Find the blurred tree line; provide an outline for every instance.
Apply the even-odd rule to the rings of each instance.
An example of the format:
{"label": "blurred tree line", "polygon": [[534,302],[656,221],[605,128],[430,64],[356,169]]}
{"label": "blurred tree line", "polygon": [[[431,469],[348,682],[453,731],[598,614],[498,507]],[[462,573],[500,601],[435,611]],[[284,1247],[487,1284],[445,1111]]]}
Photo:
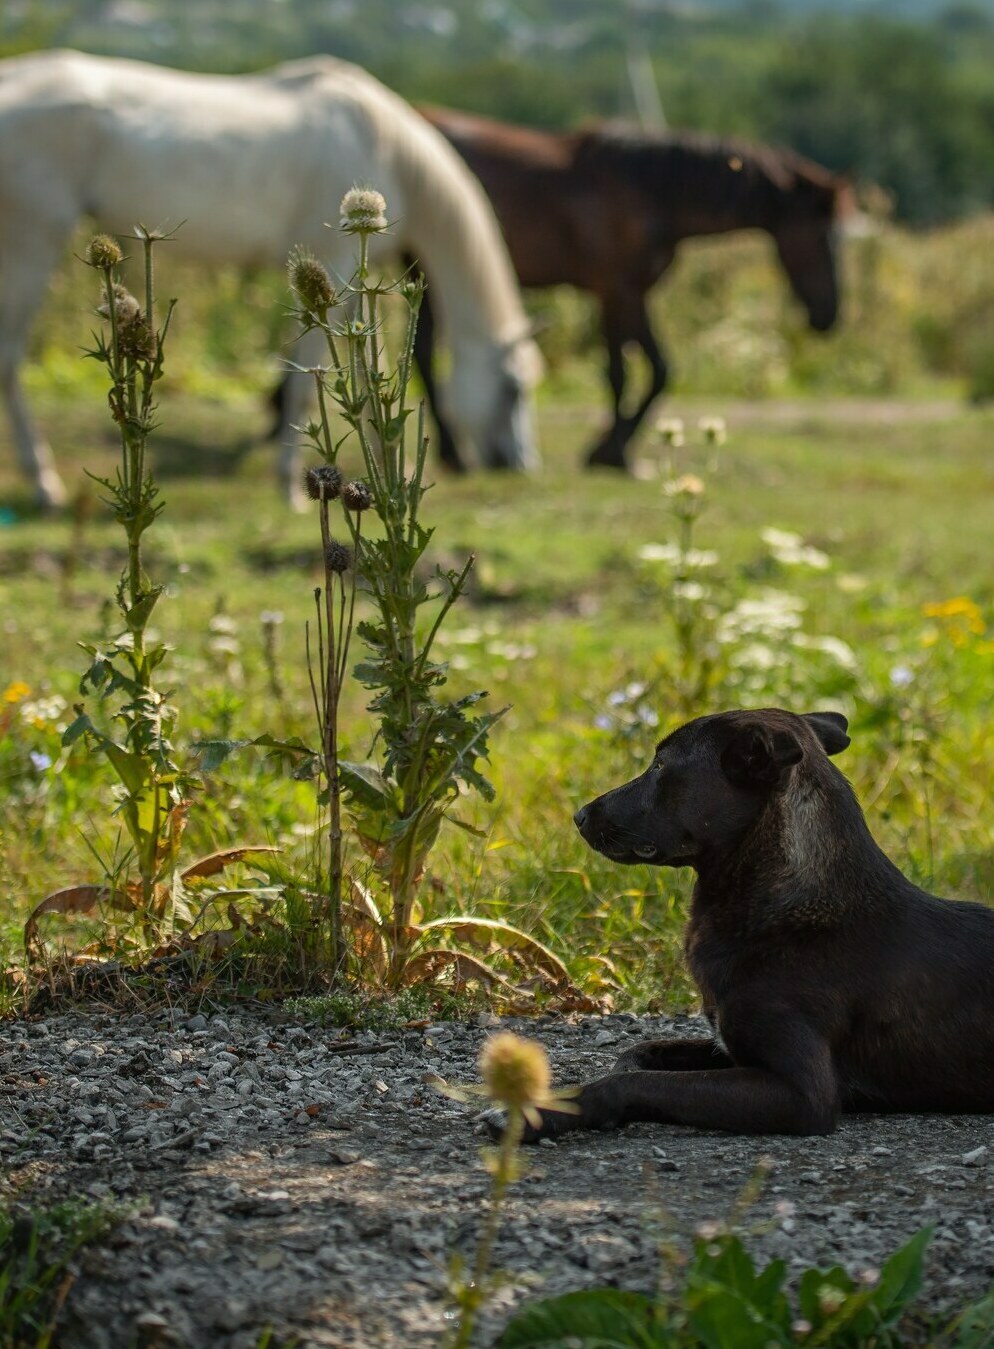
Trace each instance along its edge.
{"label": "blurred tree line", "polygon": [[673,5],[657,0],[0,0],[0,52],[63,44],[199,69],[245,71],[322,50],[358,62],[410,99],[450,105],[539,126],[568,127],[633,113],[630,70],[633,57],[652,68],[668,124],[785,143],[892,193],[898,218],[921,225],[954,219],[994,204],[994,4],[959,1],[942,10],[895,0],[872,11],[858,7],[812,8],[816,0],[745,0],[736,7]]}

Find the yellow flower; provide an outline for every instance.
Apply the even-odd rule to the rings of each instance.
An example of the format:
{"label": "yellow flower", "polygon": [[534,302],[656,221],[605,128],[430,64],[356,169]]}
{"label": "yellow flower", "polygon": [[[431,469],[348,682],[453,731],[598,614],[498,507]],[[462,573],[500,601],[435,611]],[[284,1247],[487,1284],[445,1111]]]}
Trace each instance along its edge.
{"label": "yellow flower", "polygon": [[30,687],[23,681],[14,681],[8,686],[3,695],[3,701],[8,704],[15,704],[21,701],[29,695],[31,691]]}
{"label": "yellow flower", "polygon": [[547,1098],[551,1081],[549,1062],[544,1048],[537,1042],[525,1039],[509,1032],[502,1032],[491,1037],[486,1041],[480,1054],[479,1067],[490,1098],[509,1107],[520,1109]]}
{"label": "yellow flower", "polygon": [[959,596],[943,601],[927,603],[921,607],[923,614],[927,617],[945,620],[950,629],[956,627],[964,638],[967,631],[976,635],[982,635],[987,629],[979,606],[969,597]]}

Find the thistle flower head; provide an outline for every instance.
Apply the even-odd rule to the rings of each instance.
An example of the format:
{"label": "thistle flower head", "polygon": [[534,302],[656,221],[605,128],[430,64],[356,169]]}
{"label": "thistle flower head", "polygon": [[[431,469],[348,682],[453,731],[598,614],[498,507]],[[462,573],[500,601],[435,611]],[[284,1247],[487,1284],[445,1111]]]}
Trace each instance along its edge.
{"label": "thistle flower head", "polygon": [[325,551],[325,564],[329,572],[343,574],[352,564],[352,551],[347,545],[335,540],[330,540]]}
{"label": "thistle flower head", "polygon": [[348,510],[358,513],[368,510],[373,503],[373,495],[367,483],[361,480],[355,480],[345,484],[341,493],[343,503]]}
{"label": "thistle flower head", "polygon": [[487,1093],[492,1100],[512,1109],[524,1110],[546,1101],[549,1097],[551,1074],[546,1052],[540,1044],[508,1032],[501,1032],[487,1039],[480,1054],[479,1065]]}
{"label": "thistle flower head", "polygon": [[122,251],[116,240],[107,234],[99,234],[92,239],[88,246],[86,259],[90,266],[102,270],[112,268],[120,264],[123,257]]}
{"label": "thistle flower head", "polygon": [[340,208],[340,226],[343,231],[350,233],[370,233],[384,231],[387,227],[385,198],[373,188],[353,186],[343,197]]}
{"label": "thistle flower head", "polygon": [[323,464],[307,469],[304,474],[304,486],[306,494],[312,501],[329,501],[337,499],[341,492],[343,475],[335,465]]}
{"label": "thistle flower head", "polygon": [[[134,321],[141,313],[139,302],[123,285],[115,283],[113,287],[113,300],[114,316],[118,325],[125,325]],[[110,316],[109,304],[105,301],[97,307],[97,312],[106,318]]]}
{"label": "thistle flower head", "polygon": [[323,264],[307,252],[297,249],[291,252],[288,264],[289,283],[300,299],[304,307],[311,313],[321,313],[335,303],[335,293],[329,274]]}
{"label": "thistle flower head", "polygon": [[155,360],[158,350],[158,337],[143,315],[139,312],[126,322],[120,324],[118,331],[118,345],[122,354],[133,359],[150,362]]}

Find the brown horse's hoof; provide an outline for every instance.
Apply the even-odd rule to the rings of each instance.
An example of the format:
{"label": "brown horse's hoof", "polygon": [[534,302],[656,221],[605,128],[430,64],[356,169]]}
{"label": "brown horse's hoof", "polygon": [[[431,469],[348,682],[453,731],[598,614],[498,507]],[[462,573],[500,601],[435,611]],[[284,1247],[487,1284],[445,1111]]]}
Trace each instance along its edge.
{"label": "brown horse's hoof", "polygon": [[585,463],[586,468],[609,468],[622,472],[628,472],[628,467],[624,455],[624,451],[608,443],[596,445],[587,456]]}

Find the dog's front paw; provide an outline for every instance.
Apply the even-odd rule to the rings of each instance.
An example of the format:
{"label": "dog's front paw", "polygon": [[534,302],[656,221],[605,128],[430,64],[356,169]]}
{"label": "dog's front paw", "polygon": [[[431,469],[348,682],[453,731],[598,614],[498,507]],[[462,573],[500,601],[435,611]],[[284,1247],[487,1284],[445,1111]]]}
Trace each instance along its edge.
{"label": "dog's front paw", "polygon": [[[563,1112],[544,1109],[537,1112],[541,1121],[536,1125],[528,1120],[524,1121],[520,1142],[524,1144],[536,1144],[545,1139],[554,1139],[567,1132],[583,1127],[577,1116]],[[499,1142],[503,1137],[508,1121],[507,1112],[499,1107],[487,1110],[477,1117],[477,1122],[481,1124],[492,1141]]]}

